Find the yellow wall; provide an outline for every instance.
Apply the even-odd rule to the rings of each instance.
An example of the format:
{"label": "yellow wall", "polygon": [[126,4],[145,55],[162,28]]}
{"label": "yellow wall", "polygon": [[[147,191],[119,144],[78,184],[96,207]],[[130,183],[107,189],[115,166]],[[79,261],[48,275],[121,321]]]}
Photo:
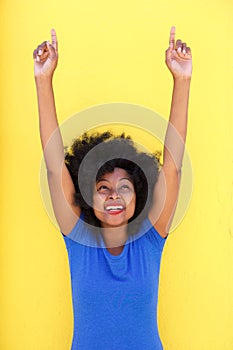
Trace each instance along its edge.
{"label": "yellow wall", "polygon": [[163,1],[147,0],[57,1],[2,0],[0,7],[1,21],[1,87],[1,215],[1,325],[0,350],[69,350],[72,334],[72,315],[70,283],[66,250],[61,236],[45,212],[40,196],[39,175],[41,152],[39,139],[37,109],[33,73],[32,51],[37,44],[49,38],[50,27],[56,27],[58,36],[60,56],[59,66],[54,81],[58,115],[61,122],[79,111],[97,104],[113,102],[124,102],[142,105],[156,111],[164,117],[168,118],[171,96],[172,81],[164,62],[164,52],[167,47],[170,25],[177,25],[177,36],[186,40],[192,46],[194,64],[189,113],[189,123],[187,144],[192,163],[194,179],[194,189],[189,209],[180,225],[169,237],[164,252],[161,269],[159,309],[159,328],[165,350],[233,350],[233,199],[232,182],[233,174],[232,149],[233,127],[232,80],[233,76],[232,23],[233,6],[230,0]]}

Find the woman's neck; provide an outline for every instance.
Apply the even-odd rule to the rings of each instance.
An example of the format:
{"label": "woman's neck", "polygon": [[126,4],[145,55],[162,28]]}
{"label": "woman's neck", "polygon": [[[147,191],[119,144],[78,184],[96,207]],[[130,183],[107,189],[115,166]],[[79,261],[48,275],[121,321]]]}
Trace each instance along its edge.
{"label": "woman's neck", "polygon": [[128,238],[127,233],[127,227],[126,225],[124,226],[118,227],[102,228],[102,234],[105,244],[106,247],[108,248],[121,247],[124,245]]}

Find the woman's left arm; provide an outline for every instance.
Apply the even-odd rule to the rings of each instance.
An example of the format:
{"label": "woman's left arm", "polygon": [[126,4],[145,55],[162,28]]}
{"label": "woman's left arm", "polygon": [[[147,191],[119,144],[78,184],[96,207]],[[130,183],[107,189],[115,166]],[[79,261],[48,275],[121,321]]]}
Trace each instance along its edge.
{"label": "woman's left arm", "polygon": [[158,180],[155,186],[153,196],[153,202],[149,214],[149,218],[152,223],[161,236],[167,237],[174,215],[178,199],[180,181],[183,156],[184,152],[187,129],[188,103],[192,69],[192,57],[190,48],[185,43],[180,40],[175,41],[175,27],[172,27],[170,33],[169,47],[166,51],[166,63],[173,77],[174,84],[169,121],[166,133],[163,156],[163,164],[159,174]]}

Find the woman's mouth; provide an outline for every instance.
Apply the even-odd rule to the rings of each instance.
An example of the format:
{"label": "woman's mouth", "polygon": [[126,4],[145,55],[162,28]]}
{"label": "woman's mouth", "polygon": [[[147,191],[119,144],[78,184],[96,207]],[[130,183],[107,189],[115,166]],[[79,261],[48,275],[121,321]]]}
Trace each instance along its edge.
{"label": "woman's mouth", "polygon": [[114,215],[118,214],[124,211],[125,207],[124,209],[124,206],[120,205],[109,205],[105,207],[105,209],[109,214]]}

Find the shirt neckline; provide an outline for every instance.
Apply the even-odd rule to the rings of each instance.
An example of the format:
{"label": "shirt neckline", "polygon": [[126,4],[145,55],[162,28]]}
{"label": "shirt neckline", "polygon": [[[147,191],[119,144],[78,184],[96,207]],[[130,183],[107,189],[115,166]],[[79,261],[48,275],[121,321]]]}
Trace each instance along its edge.
{"label": "shirt neckline", "polygon": [[113,260],[118,260],[124,257],[126,254],[128,250],[128,240],[127,240],[121,253],[117,255],[112,255],[105,246],[103,249],[105,254],[105,256],[106,256]]}

